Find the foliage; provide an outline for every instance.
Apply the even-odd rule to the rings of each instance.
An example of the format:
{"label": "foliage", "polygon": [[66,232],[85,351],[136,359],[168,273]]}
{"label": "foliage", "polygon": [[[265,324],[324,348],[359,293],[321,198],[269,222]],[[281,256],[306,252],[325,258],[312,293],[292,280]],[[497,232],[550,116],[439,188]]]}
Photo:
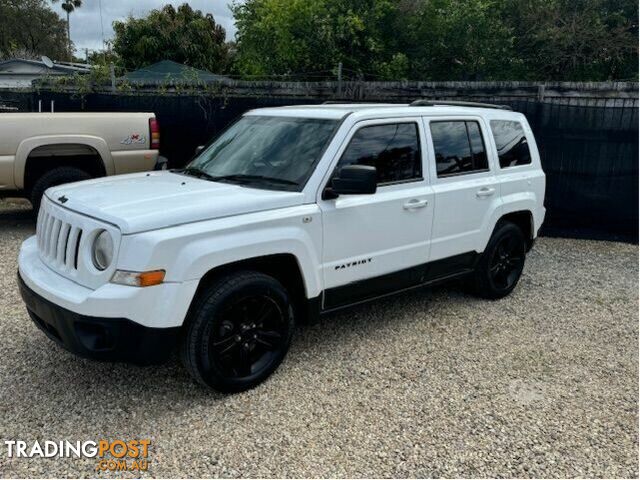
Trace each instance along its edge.
{"label": "foliage", "polygon": [[237,25],[235,70],[244,77],[283,75],[303,79],[331,78],[339,61],[343,63],[348,77],[376,79],[465,80],[597,80],[637,78],[638,44],[638,6],[635,0],[282,0],[246,0],[232,5]]}
{"label": "foliage", "polygon": [[131,17],[124,21],[114,21],[115,37],[113,43],[114,50],[120,59],[121,66],[128,70],[133,70],[163,60],[171,60],[197,68],[208,70],[216,73],[226,71],[229,59],[228,47],[225,42],[225,29],[217,24],[211,14],[204,14],[198,10],[194,10],[186,3],[176,9],[169,4],[158,10],[152,10],[147,17],[138,19]]}
{"label": "foliage", "polygon": [[360,70],[363,66],[377,63],[392,62],[394,52],[388,52],[383,40],[395,9],[393,0],[249,0],[244,3],[235,3],[232,7],[236,22],[238,45],[236,68],[242,75],[284,75],[294,73],[304,73],[307,78],[324,74],[335,68],[338,62],[342,62],[346,70]]}
{"label": "foliage", "polygon": [[513,27],[516,49],[525,61],[531,78],[580,80],[638,79],[638,2],[634,0],[512,0],[507,3],[505,16]]}
{"label": "foliage", "polygon": [[44,54],[54,59],[61,59],[67,57],[67,37],[66,24],[56,13],[52,11],[44,0],[0,0],[0,59],[13,57],[30,58],[38,58]]}
{"label": "foliage", "polygon": [[121,64],[120,57],[110,48],[106,48],[102,50],[94,50],[89,53],[88,58],[88,63],[94,67],[106,68],[108,70],[111,64],[113,64],[115,68],[115,73],[118,78],[126,73]]}

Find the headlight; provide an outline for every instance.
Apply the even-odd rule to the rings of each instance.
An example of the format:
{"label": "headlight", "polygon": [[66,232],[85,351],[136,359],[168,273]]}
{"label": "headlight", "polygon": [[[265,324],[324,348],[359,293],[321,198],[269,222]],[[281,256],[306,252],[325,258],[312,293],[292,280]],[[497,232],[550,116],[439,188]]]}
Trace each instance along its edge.
{"label": "headlight", "polygon": [[114,252],[114,244],[111,235],[106,230],[102,230],[95,238],[92,249],[92,258],[94,266],[98,269],[102,271],[109,267],[109,266],[113,260]]}

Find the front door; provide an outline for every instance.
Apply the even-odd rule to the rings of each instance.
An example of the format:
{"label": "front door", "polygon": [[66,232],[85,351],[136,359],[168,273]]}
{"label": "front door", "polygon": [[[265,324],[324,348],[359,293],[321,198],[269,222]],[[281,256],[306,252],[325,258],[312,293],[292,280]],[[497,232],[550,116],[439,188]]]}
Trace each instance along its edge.
{"label": "front door", "polygon": [[377,168],[378,184],[377,193],[369,195],[342,195],[335,199],[319,201],[323,218],[323,274],[325,286],[324,308],[329,309],[371,298],[420,283],[424,275],[424,266],[428,260],[430,233],[433,211],[433,195],[423,163],[424,142],[421,119],[405,119],[368,121],[356,124],[339,152],[337,168],[350,164],[373,165]]}

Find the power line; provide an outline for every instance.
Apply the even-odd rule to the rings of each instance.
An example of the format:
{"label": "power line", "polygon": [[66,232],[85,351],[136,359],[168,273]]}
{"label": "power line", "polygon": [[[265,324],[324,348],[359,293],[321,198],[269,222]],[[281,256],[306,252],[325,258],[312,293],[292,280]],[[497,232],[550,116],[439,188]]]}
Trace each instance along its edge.
{"label": "power line", "polygon": [[99,4],[100,20],[101,26],[102,42],[103,50],[105,46],[104,24],[103,23],[102,1],[103,0],[99,0]]}

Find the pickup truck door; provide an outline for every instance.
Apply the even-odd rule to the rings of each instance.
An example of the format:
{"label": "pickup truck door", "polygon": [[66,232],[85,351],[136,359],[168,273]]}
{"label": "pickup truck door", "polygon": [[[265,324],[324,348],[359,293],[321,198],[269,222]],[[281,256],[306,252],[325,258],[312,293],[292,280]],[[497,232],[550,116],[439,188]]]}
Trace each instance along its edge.
{"label": "pickup truck door", "polygon": [[[335,199],[319,200],[323,220],[323,277],[325,286],[323,304],[325,310],[371,298],[421,283],[428,258],[433,210],[433,192],[427,178],[425,140],[422,121],[418,118],[403,118],[359,122],[350,130],[332,165],[360,164],[376,166],[378,174],[378,188],[374,195],[342,195]],[[323,188],[331,182],[329,178]]]}

